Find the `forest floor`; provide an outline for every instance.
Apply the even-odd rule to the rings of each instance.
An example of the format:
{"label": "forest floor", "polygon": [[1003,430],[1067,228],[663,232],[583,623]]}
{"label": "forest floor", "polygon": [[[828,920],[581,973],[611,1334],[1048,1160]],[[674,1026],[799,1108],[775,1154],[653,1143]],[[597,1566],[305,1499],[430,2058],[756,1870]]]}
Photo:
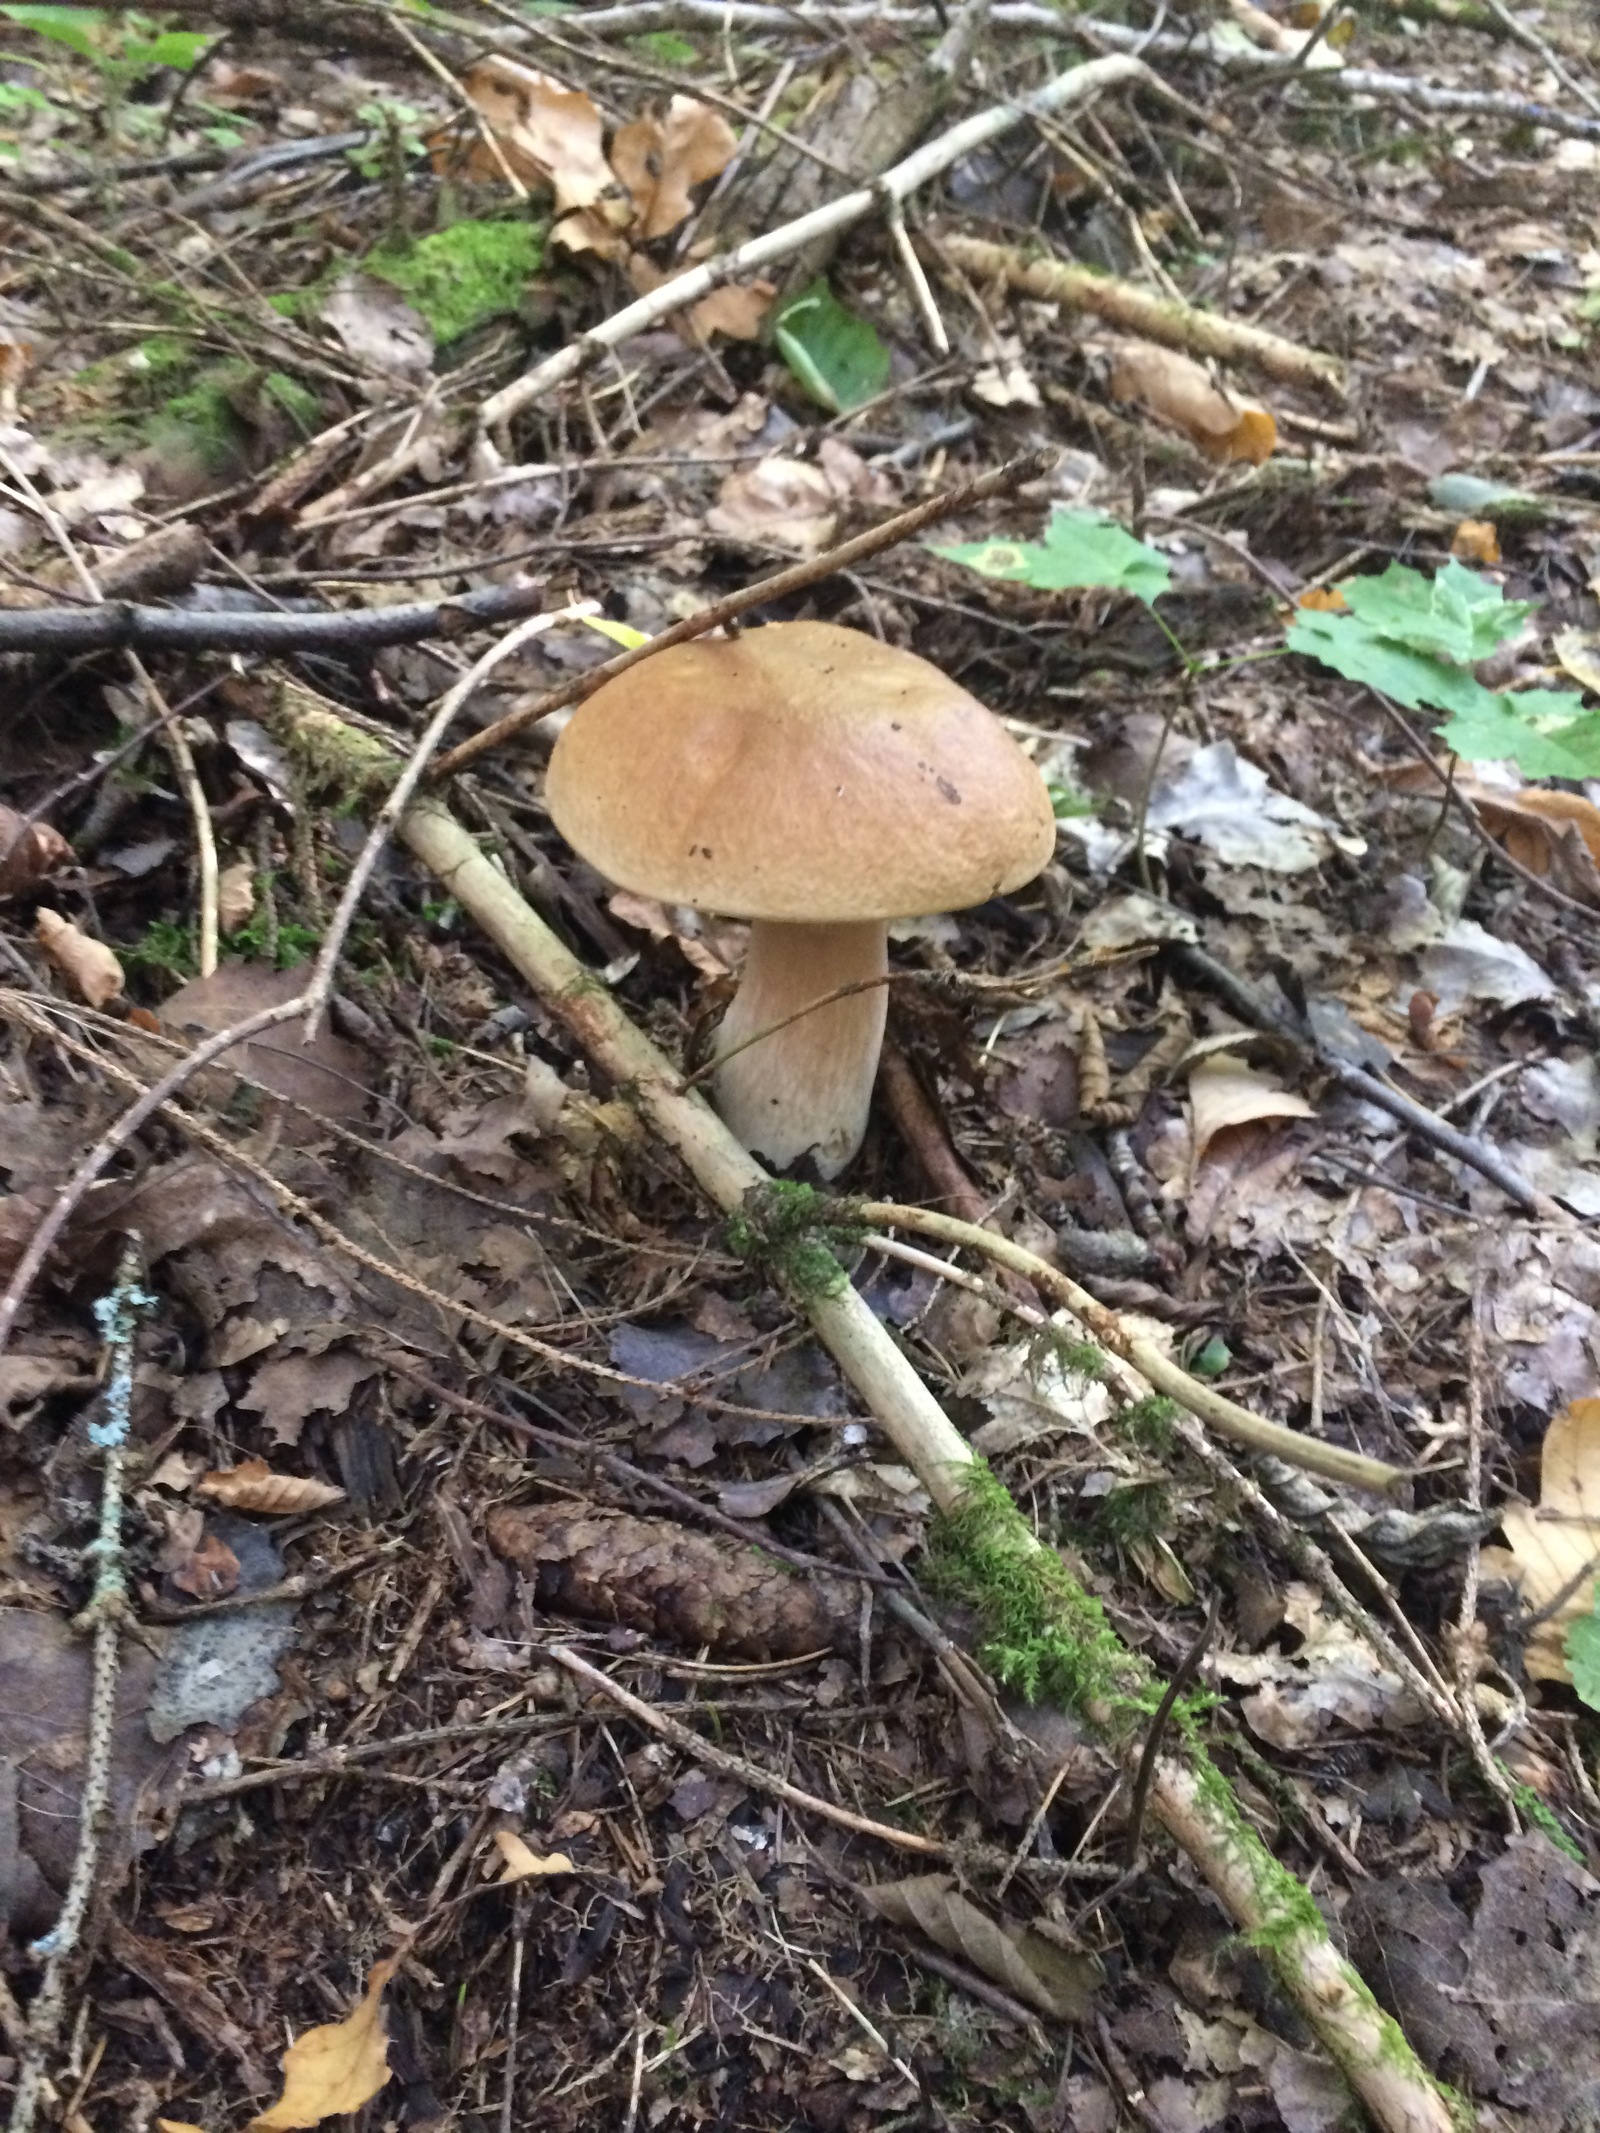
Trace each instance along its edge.
{"label": "forest floor", "polygon": [[[583,1003],[519,954],[350,770],[363,745],[421,777],[504,885],[686,1076],[703,1065],[745,947],[740,922],[617,889],[563,843],[542,798],[550,746],[603,663],[730,597],[747,625],[814,617],[917,651],[993,709],[1046,777],[1059,819],[1054,861],[1018,893],[893,928],[889,1041],[867,1140],[839,1189],[907,1212],[828,1231],[871,1313],[1124,1645],[1189,1696],[1139,1727],[1202,1754],[1435,2075],[1503,2133],[1600,2121],[1600,818],[1600,77],[1586,8],[1495,0],[1343,0],[1319,10],[751,5],[183,5],[160,14],[0,8],[0,1552],[0,2091],[14,2131],[377,2127],[1324,2132],[1353,2109],[1279,1944],[1221,1903],[1096,1706],[1038,1702],[950,1564],[927,1473],[808,1326],[804,1289],[750,1250],[661,1117],[586,1035]],[[915,1230],[916,1208],[981,1222],[1082,1284],[1129,1342],[1183,1371],[1171,1409],[1125,1359],[1097,1359],[1056,1286]],[[1281,1461],[1226,1433],[1238,1407],[1298,1433]],[[1328,1476],[1326,1452],[1395,1469],[1387,1493]],[[754,256],[669,302],[661,286],[745,244]],[[948,493],[911,537],[838,546]],[[324,977],[328,1013],[286,1015]]]}

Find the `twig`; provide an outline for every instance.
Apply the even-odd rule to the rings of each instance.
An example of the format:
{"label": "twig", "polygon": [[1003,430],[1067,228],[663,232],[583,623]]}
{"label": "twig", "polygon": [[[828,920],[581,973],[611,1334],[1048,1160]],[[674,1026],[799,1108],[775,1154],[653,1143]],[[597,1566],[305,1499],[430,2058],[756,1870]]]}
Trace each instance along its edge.
{"label": "twig", "polygon": [[1503,0],[1484,0],[1484,4],[1512,38],[1539,56],[1560,84],[1592,113],[1600,119],[1600,96],[1576,77],[1544,38],[1530,25],[1524,23]]}
{"label": "twig", "polygon": [[782,600],[889,547],[908,540],[944,518],[1002,494],[1044,474],[1054,462],[1055,453],[1035,450],[1016,456],[983,475],[899,513],[811,559],[771,574],[692,614],[652,639],[574,677],[449,750],[436,766],[435,780],[444,780],[549,713],[578,700],[655,653],[707,633],[755,607]]}
{"label": "twig", "polygon": [[872,1820],[805,1791],[718,1746],[637,1697],[568,1648],[552,1644],[545,1654],[698,1762],[720,1771],[769,1797],[829,1821],[842,1828],[924,1856],[946,1859],[949,1848],[921,1835]]}
{"label": "twig", "polygon": [[543,586],[518,583],[492,586],[437,602],[418,602],[317,614],[267,611],[252,613],[172,609],[108,600],[93,606],[0,609],[0,652],[75,654],[108,649],[158,649],[276,654],[297,650],[357,652],[448,637],[513,621],[539,608]]}
{"label": "twig", "polygon": [[1085,1325],[1099,1343],[1118,1356],[1151,1385],[1224,1436],[1309,1471],[1362,1488],[1387,1491],[1407,1477],[1393,1465],[1319,1441],[1244,1408],[1186,1372],[1153,1342],[1126,1329],[1117,1315],[1047,1261],[993,1231],[938,1212],[890,1202],[841,1202],[841,1212],[873,1227],[904,1228],[974,1249],[1023,1276],[1051,1295]]}
{"label": "twig", "polygon": [[326,932],[306,990],[308,1004],[304,1037],[307,1044],[315,1038],[333,988],[339,956],[371,876],[399,818],[413,796],[453,719],[495,668],[520,651],[526,643],[560,623],[576,621],[599,612],[598,602],[587,600],[525,618],[485,652],[443,696],[432,718],[423,730],[372,823]]}
{"label": "twig", "polygon": [[95,1314],[108,1348],[103,1420],[88,1425],[88,1441],[105,1454],[98,1535],[88,1551],[96,1566],[91,1598],[74,1627],[94,1630],[92,1679],[77,1850],[56,1925],[29,1950],[45,1964],[39,1990],[30,2010],[26,2043],[18,2070],[8,2133],[32,2133],[46,2065],[57,2043],[63,2013],[67,1967],[76,1950],[94,1890],[100,1844],[110,1808],[121,1628],[128,1608],[121,1538],[124,1459],[130,1428],[137,1318],[155,1302],[140,1284],[141,1255],[135,1238],[124,1249],[113,1290],[95,1304]]}
{"label": "twig", "polygon": [[894,202],[903,202],[913,191],[967,156],[1022,124],[1033,112],[1052,113],[1086,101],[1117,85],[1139,83],[1163,96],[1169,94],[1161,80],[1137,59],[1114,54],[1070,69],[1033,94],[977,113],[926,143],[871,183],[714,257],[626,307],[490,397],[480,409],[480,422],[487,431],[501,433],[520,413],[619,345],[740,275],[792,256],[817,240],[835,235]]}
{"label": "twig", "polygon": [[[1455,2133],[1449,2107],[1395,2024],[1382,2013],[1357,1972],[1336,1949],[1306,1892],[1271,1856],[1234,1808],[1228,1788],[1203,1748],[1184,1737],[1179,1751],[1160,1756],[1151,1780],[1151,1808],[1196,1863],[1224,1907],[1245,1931],[1260,1934],[1287,1991],[1384,2133]],[[441,805],[425,799],[403,818],[401,836],[499,946],[596,1064],[628,1097],[711,1199],[729,1213],[740,1211],[752,1189],[771,1189],[766,1175],[698,1095],[679,1095],[676,1070],[523,900]],[[965,1505],[977,1467],[973,1451],[830,1255],[820,1248],[807,1257],[808,1279],[794,1293],[816,1330],[941,1511],[954,1514]],[[1080,1702],[1085,1720],[1129,1762],[1127,1734],[1116,1702],[1089,1691]],[[1122,1651],[1117,1666],[1148,1695],[1153,1684],[1144,1664]],[[1037,1550],[1038,1542],[1013,1510],[1017,1543]],[[690,1752],[702,1757],[706,1744],[690,1734]]]}
{"label": "twig", "polygon": [[1256,326],[1153,293],[1117,277],[1095,273],[1070,262],[952,232],[940,232],[939,251],[967,272],[998,279],[1034,297],[1084,310],[1151,341],[1204,356],[1245,363],[1283,381],[1344,396],[1343,366],[1333,357]]}
{"label": "twig", "polygon": [[1180,1695],[1195,1675],[1214,1636],[1220,1610],[1220,1589],[1214,1586],[1202,1626],[1182,1656],[1152,1717],[1134,1780],[1124,1843],[1124,1865],[1131,1870],[1139,1864],[1141,1837],[1151,1786],[1166,1727]]}

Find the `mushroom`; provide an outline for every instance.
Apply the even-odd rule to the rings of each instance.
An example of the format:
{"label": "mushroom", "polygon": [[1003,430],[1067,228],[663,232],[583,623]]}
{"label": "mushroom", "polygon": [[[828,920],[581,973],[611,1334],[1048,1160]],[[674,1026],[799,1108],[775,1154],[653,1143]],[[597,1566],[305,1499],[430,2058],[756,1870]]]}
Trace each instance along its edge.
{"label": "mushroom", "polygon": [[668,648],[611,680],[581,705],[560,735],[549,765],[546,800],[559,832],[602,874],[631,892],[752,920],[741,984],[718,1032],[712,1097],[725,1122],[746,1146],[783,1169],[809,1153],[823,1179],[833,1179],[856,1154],[864,1136],[886,1018],[887,921],[969,906],[1018,887],[1042,870],[1054,846],[1054,817],[1043,778],[990,712],[930,663],[858,631],[819,622],[790,622]]}

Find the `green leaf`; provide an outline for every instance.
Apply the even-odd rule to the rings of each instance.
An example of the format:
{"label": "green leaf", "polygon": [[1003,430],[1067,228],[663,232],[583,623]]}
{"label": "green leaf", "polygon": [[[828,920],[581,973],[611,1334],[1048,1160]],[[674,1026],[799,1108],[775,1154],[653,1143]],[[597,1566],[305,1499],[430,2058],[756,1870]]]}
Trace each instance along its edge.
{"label": "green leaf", "polygon": [[1171,588],[1170,564],[1161,553],[1137,540],[1111,517],[1098,511],[1057,509],[1052,515],[1042,544],[1000,541],[934,547],[934,552],[987,576],[1024,583],[1041,590],[1097,588],[1127,592],[1149,604]]}
{"label": "green leaf", "polygon": [[883,390],[889,379],[890,353],[870,322],[848,311],[834,296],[826,281],[819,280],[785,306],[773,322],[776,345],[793,374],[812,397],[835,413],[844,413],[867,402]]}
{"label": "green leaf", "polygon": [[1371,686],[1408,708],[1428,707],[1466,714],[1493,696],[1469,673],[1374,634],[1360,617],[1327,611],[1297,608],[1285,636],[1288,648],[1315,658],[1347,678]]}
{"label": "green leaf", "polygon": [[1600,1710],[1600,1585],[1597,1584],[1591,1614],[1573,1619],[1566,1632],[1564,1650],[1574,1687],[1579,1698],[1592,1709]]}
{"label": "green leaf", "polygon": [[1373,633],[1416,652],[1470,666],[1489,655],[1501,642],[1515,634],[1536,603],[1506,601],[1499,586],[1469,570],[1452,557],[1431,581],[1408,567],[1392,563],[1380,578],[1358,577],[1343,581],[1340,588],[1353,615]]}
{"label": "green leaf", "polygon": [[208,32],[173,30],[160,33],[152,39],[132,39],[126,44],[124,57],[140,68],[166,68],[182,72],[193,70],[212,40]]}
{"label": "green leaf", "polygon": [[101,56],[101,46],[90,32],[103,30],[105,18],[101,10],[52,5],[11,4],[0,7],[0,13],[22,28],[66,46],[86,58],[97,61]]}
{"label": "green leaf", "polygon": [[650,642],[648,635],[634,627],[602,615],[587,615],[577,618],[589,628],[625,649],[633,649]]}
{"label": "green leaf", "polygon": [[[1562,778],[1578,780],[1600,776],[1600,712],[1582,712],[1583,698],[1571,692],[1533,691],[1496,695],[1483,691],[1480,702],[1461,711],[1438,730],[1444,743],[1469,761],[1509,759],[1529,778]],[[1565,723],[1549,723],[1558,708],[1565,716]]]}

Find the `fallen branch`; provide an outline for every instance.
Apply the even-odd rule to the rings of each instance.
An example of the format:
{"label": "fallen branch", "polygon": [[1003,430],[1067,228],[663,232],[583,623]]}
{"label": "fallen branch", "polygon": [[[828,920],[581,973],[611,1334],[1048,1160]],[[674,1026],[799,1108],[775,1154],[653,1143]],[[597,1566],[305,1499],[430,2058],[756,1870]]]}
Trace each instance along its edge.
{"label": "fallen branch", "polygon": [[217,651],[271,655],[294,651],[357,652],[459,635],[471,630],[514,621],[539,610],[542,588],[524,583],[492,586],[437,602],[413,602],[335,612],[225,611],[150,607],[108,599],[96,605],[0,609],[0,653],[60,653],[74,655],[106,649]]}
{"label": "fallen branch", "polygon": [[968,507],[1012,491],[1049,470],[1057,455],[1035,450],[1011,459],[985,474],[896,515],[809,560],[788,567],[752,583],[680,621],[647,642],[577,675],[464,741],[440,759],[433,774],[437,781],[453,775],[482,755],[555,710],[575,702],[658,651],[704,634],[754,608],[784,599],[891,546],[907,541],[933,524]]}
{"label": "fallen branch", "polygon": [[[971,1562],[999,1563],[1001,1583],[1026,1590],[1040,1636],[1062,1662],[1048,1676],[1050,1693],[1070,1698],[1132,1776],[1140,1767],[1148,1720],[1160,1701],[1160,1683],[1146,1664],[1121,1644],[1099,1608],[1030,1527],[981,1463],[818,1236],[805,1234],[790,1238],[776,1255],[786,1287],[903,1458],[915,1471]],[[1454,2133],[1450,2107],[1400,2032],[1335,1945],[1307,1889],[1275,1860],[1240,1810],[1189,1720],[1174,1726],[1175,1748],[1158,1756],[1150,1783],[1150,1809],[1189,1854],[1237,1924],[1269,1954],[1289,1995],[1384,2133]],[[739,1216],[781,1200],[760,1167],[697,1094],[680,1094],[678,1071],[629,1019],[617,1001],[556,937],[442,805],[427,799],[402,818],[400,836],[489,936],[724,1212]]]}
{"label": "fallen branch", "polygon": [[934,257],[943,256],[970,273],[1004,280],[1009,286],[1041,300],[1057,302],[1089,312],[1143,338],[1197,355],[1243,363],[1285,382],[1344,396],[1343,366],[1335,358],[1257,326],[1167,298],[1116,277],[1095,272],[1069,262],[972,237],[941,232]]}
{"label": "fallen branch", "polygon": [[1351,1486],[1383,1491],[1398,1486],[1408,1477],[1393,1465],[1312,1438],[1244,1408],[1186,1372],[1158,1344],[1128,1330],[1117,1315],[1048,1261],[992,1230],[954,1216],[891,1202],[842,1202],[840,1218],[877,1227],[905,1229],[980,1252],[996,1264],[1023,1275],[1072,1313],[1104,1348],[1120,1357],[1160,1395],[1169,1398],[1230,1440]]}
{"label": "fallen branch", "polygon": [[973,115],[920,147],[873,182],[704,262],[619,311],[495,393],[479,408],[483,429],[500,433],[523,411],[629,339],[691,305],[726,282],[786,258],[904,200],[932,178],[1035,115],[1046,115],[1088,102],[1110,88],[1138,83],[1165,97],[1170,95],[1159,78],[1136,57],[1111,55],[1072,68],[1035,93]]}

